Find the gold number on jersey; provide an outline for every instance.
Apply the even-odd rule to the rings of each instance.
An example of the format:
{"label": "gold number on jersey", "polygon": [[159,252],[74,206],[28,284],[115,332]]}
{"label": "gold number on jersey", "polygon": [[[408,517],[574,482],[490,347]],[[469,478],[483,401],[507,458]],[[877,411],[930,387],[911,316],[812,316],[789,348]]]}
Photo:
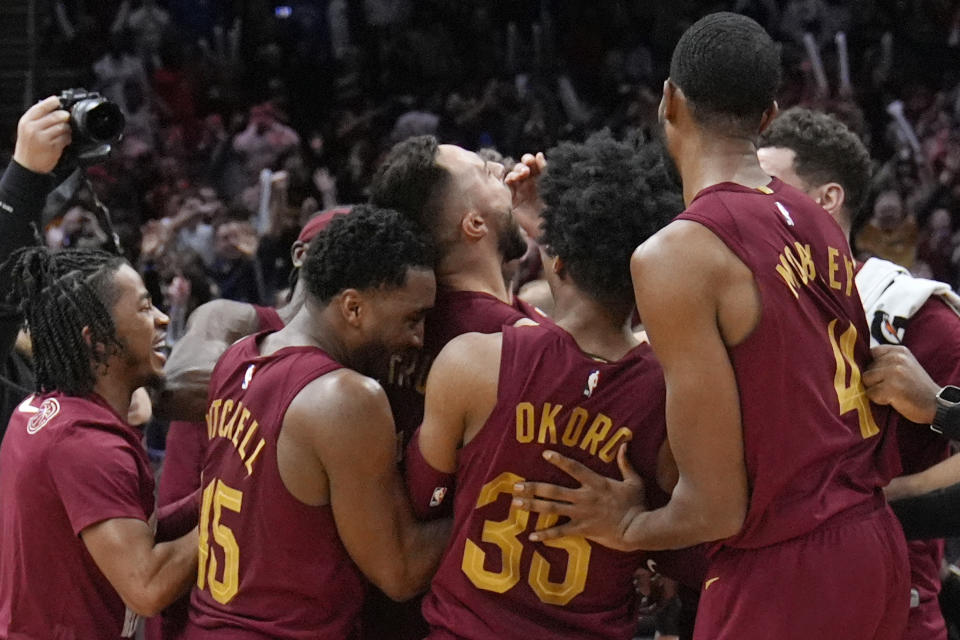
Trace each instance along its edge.
{"label": "gold number on jersey", "polygon": [[[527,528],[531,512],[511,506],[507,519],[500,521],[485,520],[482,531],[482,541],[496,545],[501,551],[501,570],[496,572],[485,569],[486,552],[470,539],[466,540],[461,567],[464,573],[477,588],[502,594],[517,585],[521,577],[520,572],[521,557],[525,548],[519,537]],[[585,589],[591,546],[582,536],[568,536],[560,539],[544,542],[549,546],[566,550],[568,557],[564,580],[560,582],[553,582],[549,579],[550,565],[539,552],[534,551],[527,583],[543,603],[564,606]],[[510,494],[514,484],[525,479],[509,472],[504,472],[482,487],[476,505],[478,509],[496,501],[501,494]],[[539,514],[535,530],[551,527],[557,520],[557,515]]]}
{"label": "gold number on jersey", "polygon": [[[868,438],[878,434],[879,429],[875,422],[861,377],[861,372],[854,358],[854,349],[858,332],[852,323],[840,336],[838,341],[835,331],[837,320],[833,319],[828,326],[828,334],[836,362],[834,384],[838,399],[840,415],[856,410],[862,437]],[[847,380],[849,367],[849,383]]]}
{"label": "gold number on jersey", "polygon": [[[211,596],[221,604],[228,604],[237,593],[239,585],[239,548],[232,531],[220,522],[223,508],[239,513],[242,506],[242,492],[228,486],[220,480],[215,478],[208,485],[203,492],[199,527],[198,588],[203,589],[209,582]],[[214,541],[223,549],[224,565],[221,580],[217,578],[218,568],[217,558],[210,550],[208,523],[213,531]],[[213,512],[211,525],[211,506]]]}

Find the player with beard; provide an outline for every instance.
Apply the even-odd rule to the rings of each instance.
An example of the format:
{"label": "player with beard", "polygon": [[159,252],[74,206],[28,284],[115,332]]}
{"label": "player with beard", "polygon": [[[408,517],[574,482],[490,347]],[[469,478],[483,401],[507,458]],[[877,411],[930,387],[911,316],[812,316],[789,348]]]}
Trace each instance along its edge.
{"label": "player with beard", "polygon": [[432,254],[412,223],[393,211],[361,206],[335,220],[312,241],[302,272],[306,295],[303,306],[283,330],[246,337],[227,350],[212,373],[207,423],[197,586],[192,595],[186,638],[348,638],[357,635],[364,588],[363,575],[396,600],[410,598],[426,586],[445,544],[450,523],[416,523],[396,464],[395,431],[386,397],[380,385],[365,374],[378,370],[390,354],[422,347],[424,316],[436,297]]}
{"label": "player with beard", "polygon": [[513,212],[514,204],[511,189],[504,182],[506,172],[503,166],[455,145],[439,144],[434,136],[419,136],[400,142],[393,147],[373,180],[371,200],[374,204],[394,209],[407,216],[432,236],[437,252],[436,274],[438,287],[436,304],[426,318],[424,349],[411,360],[393,358],[385,383],[398,428],[406,440],[420,424],[423,416],[424,385],[433,359],[452,338],[467,332],[493,333],[524,318],[543,317],[527,304],[512,297],[503,278],[503,263],[524,256],[526,244]]}
{"label": "player with beard", "polygon": [[[437,291],[436,305],[426,316],[423,350],[409,357],[394,356],[382,378],[398,431],[398,453],[402,451],[423,418],[425,383],[433,360],[451,339],[468,332],[497,333],[505,326],[534,317],[541,320],[544,316],[523,301],[512,297],[503,276],[503,263],[523,256],[527,246],[514,215],[514,205],[522,209],[536,208],[535,195],[530,189],[513,188],[519,195],[517,199],[505,182],[505,167],[455,145],[441,144],[432,136],[418,136],[395,144],[373,179],[371,200],[375,205],[393,208],[413,220],[432,237],[438,253],[436,265]],[[365,617],[364,632],[368,638],[422,638],[427,628],[416,605],[395,606],[373,592]],[[535,171],[542,156],[528,160]],[[529,187],[533,179],[520,180]]]}
{"label": "player with beard", "polygon": [[628,263],[633,249],[684,208],[679,190],[664,171],[660,149],[650,145],[640,150],[614,140],[606,132],[579,144],[564,143],[548,152],[549,166],[538,186],[544,202],[541,253],[555,302],[554,323],[506,328],[490,335],[471,333],[453,339],[439,355],[428,378],[425,419],[407,450],[407,481],[415,507],[425,517],[454,503],[454,534],[424,602],[424,614],[431,627],[430,638],[541,638],[561,634],[566,638],[631,638],[636,627],[633,575],[642,562],[642,554],[612,551],[575,535],[549,546],[529,542],[523,532],[548,527],[552,520],[511,506],[511,486],[525,477],[563,482],[563,475],[540,457],[545,448],[556,446],[598,473],[618,478],[628,458],[647,486],[646,503],[650,509],[665,505],[677,476],[666,443],[663,374],[649,346],[636,340],[629,325],[634,308]]}
{"label": "player with beard", "polygon": [[[158,528],[154,533],[154,479],[139,431],[125,422],[135,388],[157,384],[163,376],[166,316],[153,305],[139,275],[121,258],[98,251],[69,250],[53,253],[39,246],[13,255],[12,275],[16,296],[32,336],[38,392],[24,400],[13,414],[0,451],[0,638],[109,638],[134,637],[138,615],[153,615],[185,590],[196,575],[196,501],[184,501],[182,510],[157,514]],[[180,534],[173,542],[157,542]]]}

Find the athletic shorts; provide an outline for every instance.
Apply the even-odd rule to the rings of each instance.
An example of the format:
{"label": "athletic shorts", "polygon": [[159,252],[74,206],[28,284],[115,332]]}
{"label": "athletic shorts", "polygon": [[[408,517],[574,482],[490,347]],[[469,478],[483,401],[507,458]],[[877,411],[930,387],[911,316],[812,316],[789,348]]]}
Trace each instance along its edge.
{"label": "athletic shorts", "polygon": [[713,556],[701,594],[693,640],[826,640],[832,638],[847,640],[902,640],[907,621],[910,599],[910,576],[903,530],[888,506],[871,503],[842,514],[808,534],[771,546],[753,549],[722,548]]}

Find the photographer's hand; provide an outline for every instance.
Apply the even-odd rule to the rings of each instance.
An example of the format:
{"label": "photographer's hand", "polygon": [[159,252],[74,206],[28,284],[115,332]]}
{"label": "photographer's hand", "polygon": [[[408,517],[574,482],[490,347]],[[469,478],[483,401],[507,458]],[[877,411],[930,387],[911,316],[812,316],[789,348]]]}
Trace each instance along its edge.
{"label": "photographer's hand", "polygon": [[26,111],[20,119],[18,125],[16,146],[13,158],[17,163],[33,172],[43,174],[51,172],[57,164],[64,149],[71,143],[70,113],[60,108],[59,99],[54,95],[36,104]]}

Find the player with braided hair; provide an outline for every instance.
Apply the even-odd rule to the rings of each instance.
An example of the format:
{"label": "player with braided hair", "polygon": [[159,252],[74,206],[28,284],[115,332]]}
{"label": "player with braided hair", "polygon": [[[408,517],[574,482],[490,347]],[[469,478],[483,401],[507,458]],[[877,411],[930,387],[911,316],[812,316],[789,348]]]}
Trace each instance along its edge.
{"label": "player with braided hair", "polygon": [[[31,332],[37,366],[37,392],[24,400],[13,414],[0,450],[0,637],[133,637],[139,615],[153,615],[185,590],[196,574],[196,495],[154,515],[154,477],[138,431],[125,422],[134,390],[162,381],[166,317],[152,303],[139,274],[122,259],[105,252],[69,250],[58,252],[35,246],[12,255],[13,292],[11,302],[19,307]],[[157,519],[156,535],[150,520]]]}

